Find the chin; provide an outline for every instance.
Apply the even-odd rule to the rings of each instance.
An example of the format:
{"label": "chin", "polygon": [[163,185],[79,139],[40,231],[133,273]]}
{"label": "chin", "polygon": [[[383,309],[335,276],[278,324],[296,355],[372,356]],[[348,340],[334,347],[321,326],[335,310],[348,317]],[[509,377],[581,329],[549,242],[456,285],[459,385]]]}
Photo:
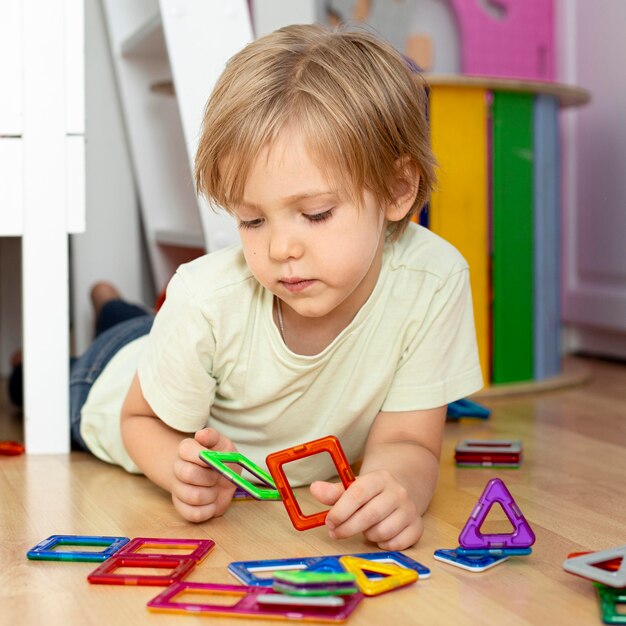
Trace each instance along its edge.
{"label": "chin", "polygon": [[314,319],[321,318],[329,314],[333,310],[332,308],[324,307],[309,306],[305,305],[298,306],[298,302],[293,304],[289,303],[287,304],[299,315],[303,317],[308,318]]}

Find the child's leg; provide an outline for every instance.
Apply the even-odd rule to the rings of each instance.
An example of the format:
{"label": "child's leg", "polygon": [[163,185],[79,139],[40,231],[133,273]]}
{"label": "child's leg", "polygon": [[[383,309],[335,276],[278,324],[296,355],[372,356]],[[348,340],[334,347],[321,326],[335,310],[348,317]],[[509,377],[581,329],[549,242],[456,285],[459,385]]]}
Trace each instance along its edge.
{"label": "child's leg", "polygon": [[100,313],[96,319],[95,336],[98,337],[103,333],[116,325],[135,318],[151,315],[145,308],[127,302],[123,300],[111,300],[104,305]]}
{"label": "child's leg", "polygon": [[133,318],[144,316],[150,312],[140,306],[126,302],[122,297],[118,290],[112,285],[106,282],[98,282],[93,286],[90,294],[96,316],[95,335],[97,337],[107,330],[120,323]]}
{"label": "child's leg", "polygon": [[[139,306],[125,302],[120,293],[113,285],[107,282],[101,281],[93,286],[90,294],[96,317],[95,337],[97,337],[114,326],[130,319],[151,315],[147,310]],[[22,354],[21,350],[15,353],[11,360],[12,369],[8,381],[8,393],[10,401],[18,408],[23,408],[23,379]]]}
{"label": "child's leg", "polygon": [[100,334],[82,356],[77,359],[71,364],[70,373],[70,414],[72,441],[75,445],[84,450],[88,449],[80,433],[81,410],[95,381],[115,354],[130,342],[149,333],[153,322],[154,316],[143,311],[141,316],[137,316],[118,323]]}
{"label": "child's leg", "polygon": [[23,405],[23,382],[22,355],[20,350],[14,354],[11,360],[11,372],[8,381],[8,393],[11,403],[17,407],[21,408]]}

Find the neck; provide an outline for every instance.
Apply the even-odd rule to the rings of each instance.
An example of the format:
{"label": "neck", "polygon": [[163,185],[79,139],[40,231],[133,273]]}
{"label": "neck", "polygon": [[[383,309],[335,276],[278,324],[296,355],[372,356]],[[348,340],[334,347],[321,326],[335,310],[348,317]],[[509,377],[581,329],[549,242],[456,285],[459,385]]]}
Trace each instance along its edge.
{"label": "neck", "polygon": [[350,321],[341,324],[322,318],[304,318],[298,315],[287,305],[276,297],[276,322],[283,341],[287,348],[297,354],[311,356],[321,353],[337,337]]}

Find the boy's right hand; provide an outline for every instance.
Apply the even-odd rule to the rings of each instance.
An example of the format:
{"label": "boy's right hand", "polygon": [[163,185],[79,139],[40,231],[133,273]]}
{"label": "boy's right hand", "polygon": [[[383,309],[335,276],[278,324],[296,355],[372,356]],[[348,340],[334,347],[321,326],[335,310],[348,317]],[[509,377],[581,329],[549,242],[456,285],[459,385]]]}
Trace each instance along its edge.
{"label": "boy's right hand", "polygon": [[232,451],[236,450],[233,443],[214,429],[206,428],[195,433],[194,438],[187,438],[181,441],[178,447],[178,455],[173,468],[174,478],[171,491],[174,505],[179,514],[185,519],[192,522],[202,522],[221,515],[227,510],[235,490],[235,485],[202,461],[199,457],[199,452],[205,449],[225,451]]}

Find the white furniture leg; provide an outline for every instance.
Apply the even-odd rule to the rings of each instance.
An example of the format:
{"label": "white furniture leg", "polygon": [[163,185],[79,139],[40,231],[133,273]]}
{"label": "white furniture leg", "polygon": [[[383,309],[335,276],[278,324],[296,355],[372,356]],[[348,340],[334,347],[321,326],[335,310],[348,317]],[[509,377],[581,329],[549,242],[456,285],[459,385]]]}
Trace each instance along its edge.
{"label": "white furniture leg", "polygon": [[70,448],[69,423],[69,331],[66,157],[66,131],[65,12],[61,3],[23,0],[23,68],[23,163],[24,169],[22,255],[23,307],[25,441],[28,453],[67,453]]}

